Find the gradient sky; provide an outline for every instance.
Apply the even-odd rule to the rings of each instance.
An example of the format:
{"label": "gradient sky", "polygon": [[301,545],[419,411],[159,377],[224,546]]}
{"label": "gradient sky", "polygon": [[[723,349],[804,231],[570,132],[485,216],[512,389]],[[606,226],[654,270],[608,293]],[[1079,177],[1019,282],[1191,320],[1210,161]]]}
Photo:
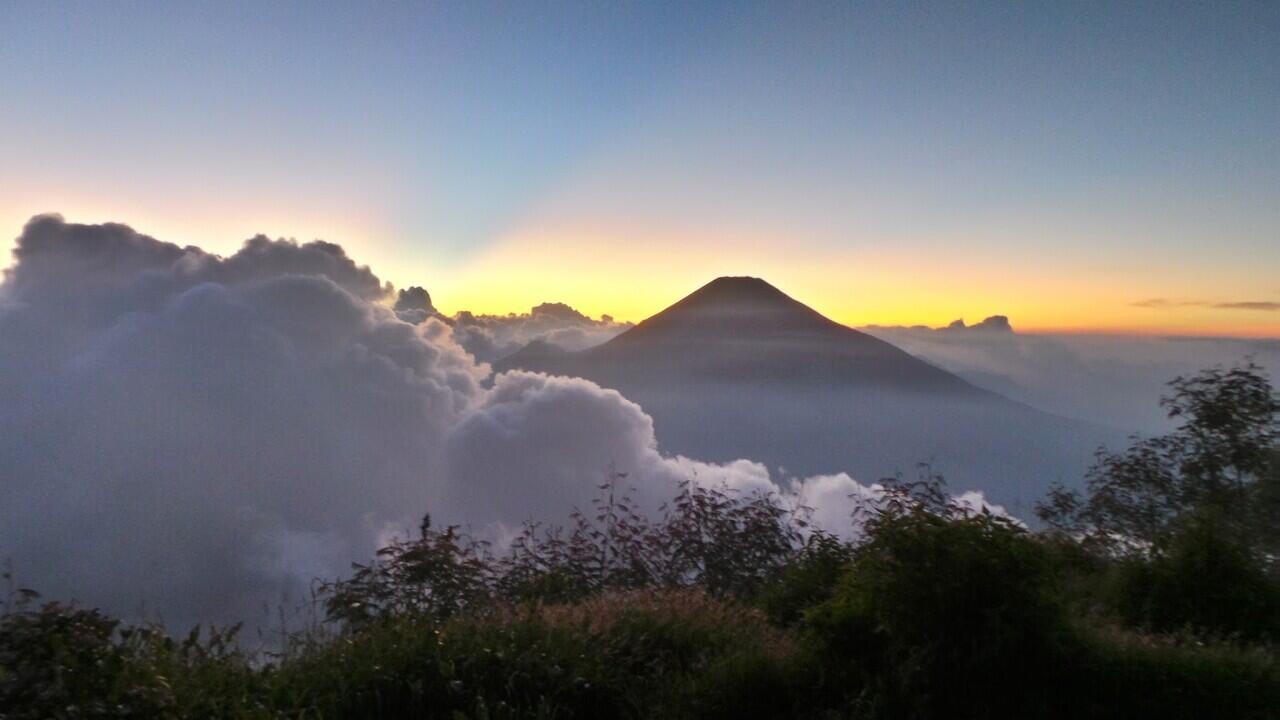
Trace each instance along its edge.
{"label": "gradient sky", "polygon": [[395,285],[425,284],[443,311],[519,312],[543,300],[565,301],[587,312],[640,320],[718,274],[756,274],[845,323],[938,323],[1004,312],[1019,328],[1280,336],[1280,3],[611,3],[28,3],[0,0],[0,229],[13,238],[32,213],[57,211],[78,222],[121,221],[163,239],[228,253],[254,233],[336,241]]}

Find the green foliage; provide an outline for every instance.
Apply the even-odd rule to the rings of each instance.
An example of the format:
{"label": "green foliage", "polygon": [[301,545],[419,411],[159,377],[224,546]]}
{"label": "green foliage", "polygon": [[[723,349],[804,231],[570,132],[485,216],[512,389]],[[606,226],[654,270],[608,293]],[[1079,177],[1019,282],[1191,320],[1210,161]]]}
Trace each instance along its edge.
{"label": "green foliage", "polygon": [[1100,450],[1087,478],[1088,497],[1083,498],[1058,486],[1036,512],[1043,521],[1063,534],[1085,536],[1092,542],[1118,553],[1160,544],[1179,529],[1180,517],[1210,507],[1247,532],[1252,542],[1262,543],[1275,538],[1275,520],[1280,517],[1280,490],[1277,486],[1277,443],[1280,439],[1280,401],[1260,367],[1250,364],[1228,370],[1211,369],[1191,378],[1175,378],[1170,384],[1173,393],[1161,401],[1170,417],[1182,423],[1169,435],[1137,441],[1122,454]]}
{"label": "green foliage", "polygon": [[783,568],[776,578],[761,590],[757,602],[764,609],[771,621],[781,625],[791,625],[800,620],[804,611],[830,598],[854,557],[853,547],[829,534],[818,531],[810,536],[794,559]]}
{"label": "green foliage", "polygon": [[673,500],[663,506],[661,519],[653,520],[640,512],[617,485],[626,475],[612,472],[590,515],[575,510],[568,527],[527,524],[504,556],[493,557],[484,544],[473,540],[454,526],[435,531],[425,519],[418,540],[399,540],[379,551],[376,563],[355,566],[352,577],[321,586],[329,618],[355,628],[386,617],[423,614],[440,620],[491,602],[566,602],[608,591],[654,588],[699,587],[715,595],[750,597],[780,573],[803,548],[804,519],[772,495],[754,494],[743,496],[729,490],[684,483]]}
{"label": "green foliage", "polygon": [[1172,418],[1182,421],[1177,430],[1166,436],[1137,441],[1124,453],[1100,452],[1088,478],[1088,494],[1084,498],[1058,487],[1036,513],[1060,536],[1082,539],[1083,545],[1119,562],[1110,598],[1118,615],[1131,625],[1163,631],[1191,627],[1210,632],[1257,639],[1276,635],[1280,580],[1276,571],[1280,532],[1280,428],[1277,424],[1280,402],[1260,368],[1251,364],[1229,370],[1212,369],[1190,378],[1178,378],[1170,383],[1173,393],[1162,401]]}
{"label": "green foliage", "polygon": [[742,717],[758,700],[780,708],[794,697],[791,657],[796,651],[781,633],[770,628],[760,614],[695,591],[652,591],[602,595],[574,604],[508,608],[438,623],[402,616],[374,626],[291,663],[275,676],[281,704],[317,717],[368,718],[401,717],[455,718],[612,717]]}
{"label": "green foliage", "polygon": [[959,717],[983,707],[999,707],[1020,697],[991,687],[989,679],[997,676],[1010,682],[1041,683],[1047,681],[1063,628],[1061,607],[1053,598],[1047,553],[1037,540],[1011,522],[988,513],[948,517],[920,508],[884,514],[875,522],[869,541],[857,550],[855,559],[832,599],[808,612],[805,625],[832,657],[858,659],[883,693],[881,700],[892,714],[938,718],[947,708]]}
{"label": "green foliage", "polygon": [[1193,720],[1212,717],[1232,718],[1236,720],[1271,720],[1280,704],[1280,659],[1273,650],[1259,647],[1247,648],[1225,643],[1208,644],[1198,637],[1158,637],[1107,628],[1078,628],[1079,646],[1061,663],[1054,694],[1061,703],[1059,717],[1118,718],[1146,717]]}
{"label": "green foliage", "polygon": [[24,603],[0,616],[0,718],[11,720],[159,717],[187,718],[231,716],[240,717],[261,716],[265,710],[260,700],[261,676],[250,667],[248,659],[234,644],[237,627],[224,631],[194,629],[183,641],[175,641],[156,628],[122,626],[120,622],[97,611],[52,602],[31,610]]}
{"label": "green foliage", "polygon": [[1152,557],[1125,560],[1121,563],[1115,590],[1115,604],[1124,619],[1131,624],[1162,632],[1170,632],[1188,627],[1255,640],[1280,637],[1280,583],[1266,571],[1266,562],[1248,542],[1236,524],[1224,521],[1219,512],[1207,510],[1184,520],[1183,527]]}

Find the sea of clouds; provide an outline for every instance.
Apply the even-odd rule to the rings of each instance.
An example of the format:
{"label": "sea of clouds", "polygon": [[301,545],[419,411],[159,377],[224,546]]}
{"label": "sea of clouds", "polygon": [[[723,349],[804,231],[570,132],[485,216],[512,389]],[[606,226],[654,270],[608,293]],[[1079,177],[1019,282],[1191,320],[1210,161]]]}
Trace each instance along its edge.
{"label": "sea of clouds", "polygon": [[639,501],[654,506],[683,480],[779,494],[787,503],[813,505],[819,524],[847,535],[854,502],[876,491],[843,474],[804,479],[779,478],[749,459],[717,465],[661,453],[651,421],[639,405],[585,380],[516,372],[493,377],[475,338],[497,346],[529,338],[617,332],[617,322],[589,320],[554,305],[509,318],[439,317],[424,289],[396,292],[334,244],[251,238],[230,258],[159,241],[119,224],[83,225],[45,214],[25,225],[0,288],[0,558],[10,561],[17,581],[51,598],[76,599],[130,617],[158,618],[177,628],[200,621],[265,623],[276,609],[304,603],[313,579],[338,577],[429,511],[438,522],[459,522],[498,539],[526,520],[554,520],[589,502],[611,467],[625,473]]}
{"label": "sea of clouds", "polygon": [[[627,397],[584,380],[518,372],[493,376],[488,363],[534,339],[576,350],[605,340],[629,327],[606,317],[595,320],[552,302],[520,315],[442,317],[422,287],[397,291],[332,243],[251,238],[230,258],[159,241],[119,224],[83,225],[45,214],[25,225],[0,288],[0,559],[11,563],[16,581],[57,599],[76,599],[130,617],[161,619],[178,628],[201,621],[264,623],[276,609],[304,603],[313,579],[337,577],[430,511],[437,522],[459,522],[500,541],[526,520],[556,520],[589,503],[611,467],[625,473],[637,499],[652,508],[685,481],[777,494],[792,506],[809,506],[817,526],[849,536],[851,510],[881,492],[842,473],[805,478],[782,478],[748,458],[718,465],[666,454],[657,446],[652,419]],[[1122,425],[1157,427],[1154,399],[1169,376],[1249,355],[1275,368],[1276,342],[1023,336],[999,322],[966,329],[876,328],[873,332],[980,383],[1052,410]],[[970,491],[957,500],[975,509],[986,501]]]}
{"label": "sea of clouds", "polygon": [[[1228,367],[1252,361],[1272,378],[1280,378],[1280,339],[1088,334],[1037,334],[1016,332],[1006,317],[994,316],[967,327],[961,320],[943,328],[870,326],[862,329],[983,387],[1049,412],[1100,423],[1120,430],[1145,435],[1167,432],[1173,425],[1158,401],[1169,392],[1168,382],[1178,376],[1188,376],[1213,366]],[[1257,308],[1233,308],[1232,312],[1278,312],[1264,303],[1251,303]]]}

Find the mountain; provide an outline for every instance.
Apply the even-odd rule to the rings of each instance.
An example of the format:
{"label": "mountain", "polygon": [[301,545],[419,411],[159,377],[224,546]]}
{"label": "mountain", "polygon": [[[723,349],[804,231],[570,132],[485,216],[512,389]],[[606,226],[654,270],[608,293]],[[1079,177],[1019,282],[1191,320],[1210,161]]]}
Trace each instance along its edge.
{"label": "mountain", "polygon": [[572,353],[545,343],[532,343],[497,364],[496,370],[523,369],[585,378],[619,391],[642,406],[653,418],[662,450],[717,462],[749,457],[796,475],[849,471],[864,482],[900,472],[911,476],[919,462],[929,462],[947,477],[954,490],[981,489],[993,499],[1026,512],[1052,481],[1078,481],[1097,443],[1117,440],[1116,434],[1104,428],[1044,413],[977,387],[882,340],[834,322],[757,277],[721,277],[602,345]]}
{"label": "mountain", "polygon": [[749,386],[879,387],[911,392],[978,394],[984,392],[948,373],[910,355],[888,343],[835,322],[790,297],[763,280],[747,277],[723,277],[712,281],[679,302],[602,345],[576,353],[563,352],[545,343],[533,343],[499,364],[500,368],[520,367],[596,379],[622,387],[633,387],[637,382],[745,384]]}

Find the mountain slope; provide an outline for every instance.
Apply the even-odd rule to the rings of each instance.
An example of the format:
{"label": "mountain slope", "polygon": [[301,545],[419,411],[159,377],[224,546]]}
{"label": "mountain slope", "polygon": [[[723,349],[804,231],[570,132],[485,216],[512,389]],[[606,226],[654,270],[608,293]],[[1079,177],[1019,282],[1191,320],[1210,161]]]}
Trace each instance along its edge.
{"label": "mountain slope", "polygon": [[798,475],[849,471],[865,481],[900,472],[913,474],[916,463],[930,461],[958,490],[975,488],[1025,511],[1055,479],[1070,483],[1079,477],[1098,442],[1116,439],[1112,433],[1098,427],[1042,413],[977,387],[886,342],[834,322],[757,278],[719,278],[607,343],[579,352],[567,352],[543,343],[532,344],[497,364],[497,370],[522,369],[587,378],[636,400],[652,417],[663,450],[709,460],[756,459]]}
{"label": "mountain slope", "polygon": [[499,363],[499,369],[518,368],[604,379],[628,386],[639,380],[674,382],[702,381],[771,385],[868,386],[914,392],[985,393],[963,380],[906,353],[885,341],[836,323],[757,278],[729,277],[716,279],[675,304],[602,345],[576,353],[563,352],[543,343],[532,345]]}

